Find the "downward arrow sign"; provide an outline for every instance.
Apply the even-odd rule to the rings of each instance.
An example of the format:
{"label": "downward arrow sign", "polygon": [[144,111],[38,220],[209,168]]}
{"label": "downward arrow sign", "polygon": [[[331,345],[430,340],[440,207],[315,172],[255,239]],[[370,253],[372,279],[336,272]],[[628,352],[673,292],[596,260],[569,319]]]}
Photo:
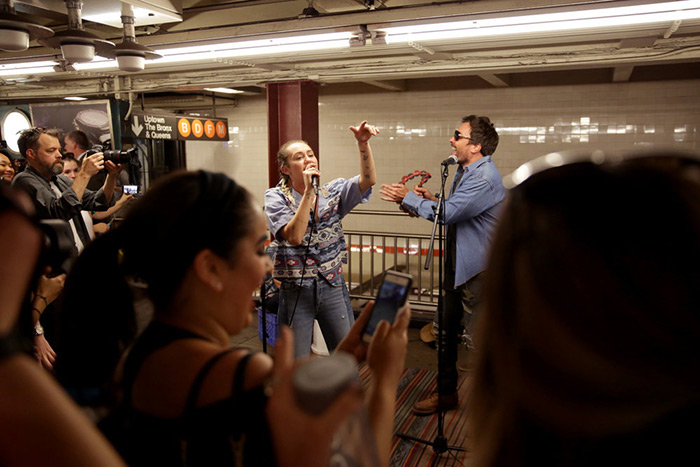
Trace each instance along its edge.
{"label": "downward arrow sign", "polygon": [[143,126],[139,124],[138,117],[139,116],[134,116],[133,118],[134,122],[132,123],[131,128],[134,133],[134,135],[138,137],[142,131],[143,130]]}

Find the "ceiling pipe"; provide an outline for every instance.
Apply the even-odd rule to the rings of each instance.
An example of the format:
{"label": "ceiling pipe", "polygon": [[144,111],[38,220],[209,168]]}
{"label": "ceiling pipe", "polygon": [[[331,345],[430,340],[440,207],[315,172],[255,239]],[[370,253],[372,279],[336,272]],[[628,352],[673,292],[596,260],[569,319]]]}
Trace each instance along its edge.
{"label": "ceiling pipe", "polygon": [[113,51],[109,54],[110,58],[116,57],[119,69],[123,71],[132,72],[142,71],[145,66],[145,61],[163,57],[152,49],[138,43],[135,34],[135,20],[132,5],[122,1],[122,11],[121,18],[123,26],[123,38],[122,43],[116,46]]}

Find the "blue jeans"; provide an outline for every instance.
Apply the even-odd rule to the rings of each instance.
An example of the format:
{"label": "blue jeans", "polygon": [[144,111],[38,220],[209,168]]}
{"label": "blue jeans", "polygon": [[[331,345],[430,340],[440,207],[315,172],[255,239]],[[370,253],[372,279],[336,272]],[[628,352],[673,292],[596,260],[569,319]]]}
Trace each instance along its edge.
{"label": "blue jeans", "polygon": [[[309,287],[299,287],[292,283],[283,282],[280,291],[279,300],[278,322],[291,326],[294,336],[294,348],[295,358],[308,356],[310,352],[314,323],[314,319],[318,321],[320,327],[329,352],[333,351],[349,331],[354,322],[354,315],[351,307],[349,295],[344,281],[340,285],[332,286],[323,278],[317,277]],[[293,312],[293,322],[289,322]]]}

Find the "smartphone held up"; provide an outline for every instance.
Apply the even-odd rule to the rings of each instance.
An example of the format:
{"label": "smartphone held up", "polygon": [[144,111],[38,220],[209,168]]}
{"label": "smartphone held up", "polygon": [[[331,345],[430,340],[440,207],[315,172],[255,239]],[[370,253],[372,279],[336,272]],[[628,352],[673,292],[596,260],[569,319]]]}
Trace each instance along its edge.
{"label": "smartphone held up", "polygon": [[377,295],[368,324],[363,335],[363,341],[369,343],[377,327],[381,321],[386,321],[392,324],[396,316],[400,310],[404,307],[412,282],[412,275],[406,274],[390,270],[385,272],[384,278]]}

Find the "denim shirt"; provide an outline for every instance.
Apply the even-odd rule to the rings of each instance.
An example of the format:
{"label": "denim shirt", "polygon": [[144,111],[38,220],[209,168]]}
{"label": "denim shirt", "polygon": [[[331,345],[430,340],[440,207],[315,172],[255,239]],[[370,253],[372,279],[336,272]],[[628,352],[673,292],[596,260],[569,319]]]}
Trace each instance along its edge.
{"label": "denim shirt", "polygon": [[[456,224],[456,253],[455,287],[464,283],[485,269],[492,234],[497,223],[497,218],[505,193],[501,175],[488,155],[464,168],[460,166],[456,172],[465,171],[458,185],[453,187],[452,194],[445,202],[444,224]],[[413,213],[431,221],[434,219],[434,210],[437,203],[420,197],[410,191],[405,197],[402,204]]]}
{"label": "denim shirt", "polygon": [[[320,274],[333,286],[344,284],[342,265],[347,263],[347,248],[342,227],[341,220],[347,214],[358,204],[369,201],[372,189],[360,194],[359,175],[347,180],[340,177],[324,185],[319,189],[318,202],[319,221],[315,227],[312,213],[301,245],[294,246],[281,237],[280,232],[292,219],[297,210],[303,196],[291,187],[291,196],[285,194],[279,186],[267,190],[265,194],[265,211],[268,227],[276,240],[276,250],[273,261],[273,277],[283,282],[289,282],[306,287],[310,286],[316,276]],[[310,249],[307,255],[307,243]],[[305,275],[302,280],[302,269]],[[306,267],[302,264],[306,259]]]}

